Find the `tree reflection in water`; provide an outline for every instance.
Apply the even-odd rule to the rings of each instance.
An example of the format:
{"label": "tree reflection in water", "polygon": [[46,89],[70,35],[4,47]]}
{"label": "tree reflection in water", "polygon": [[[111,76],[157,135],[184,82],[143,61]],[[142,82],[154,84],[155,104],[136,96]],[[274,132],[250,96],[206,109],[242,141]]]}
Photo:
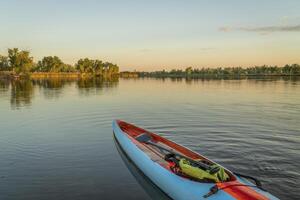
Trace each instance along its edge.
{"label": "tree reflection in water", "polygon": [[11,106],[13,109],[17,109],[21,107],[25,107],[31,105],[31,101],[34,94],[34,88],[32,82],[32,81],[26,79],[24,80],[17,80],[11,81],[11,99],[10,97]]}
{"label": "tree reflection in water", "polygon": [[9,89],[9,84],[10,84],[8,80],[1,80],[0,78],[0,95],[1,93],[0,98],[4,97],[5,94],[8,93]]}
{"label": "tree reflection in water", "polygon": [[113,77],[109,78],[101,78],[83,79],[78,79],[77,82],[77,87],[79,90],[79,94],[82,95],[92,95],[101,93],[103,90],[104,89],[111,89],[117,87],[119,82],[119,78],[117,77]]}
{"label": "tree reflection in water", "polygon": [[9,96],[11,107],[13,109],[17,109],[30,106],[32,102],[32,99],[36,93],[36,92],[40,92],[46,99],[50,99],[57,98],[61,97],[64,89],[66,90],[74,88],[78,89],[80,95],[82,94],[84,95],[97,94],[101,93],[103,89],[110,89],[118,86],[118,77],[106,79],[101,78],[92,78],[70,79],[62,79],[58,78],[46,79],[34,79],[0,80],[0,98]]}
{"label": "tree reflection in water", "polygon": [[75,81],[74,79],[70,79],[52,78],[49,78],[45,79],[33,79],[32,81],[33,83],[40,91],[44,96],[46,99],[50,99],[59,98],[62,94],[63,88],[65,88],[67,86],[71,86]]}
{"label": "tree reflection in water", "polygon": [[[63,95],[64,91],[75,89],[77,89],[80,95],[88,96],[89,95],[98,95],[108,91],[114,88],[118,87],[119,81],[119,77],[103,78],[97,77],[95,78],[59,78],[37,79],[24,79],[14,80],[4,79],[0,79],[0,99],[10,99],[11,107],[13,109],[17,109],[23,107],[30,106],[32,102],[32,98],[36,95],[36,91],[43,95],[47,99],[59,98]],[[299,76],[292,76],[294,77],[287,76],[283,76],[254,77],[255,76],[246,78],[246,80],[258,82],[263,85],[263,81],[286,81],[286,83],[294,83],[300,80]],[[191,84],[199,82],[213,81],[220,80],[218,81],[229,80],[240,80],[238,79],[230,79],[220,78],[216,79],[208,78],[168,78],[173,82],[181,82],[185,81],[186,84]],[[164,82],[167,78],[152,78],[156,80],[160,80]]]}

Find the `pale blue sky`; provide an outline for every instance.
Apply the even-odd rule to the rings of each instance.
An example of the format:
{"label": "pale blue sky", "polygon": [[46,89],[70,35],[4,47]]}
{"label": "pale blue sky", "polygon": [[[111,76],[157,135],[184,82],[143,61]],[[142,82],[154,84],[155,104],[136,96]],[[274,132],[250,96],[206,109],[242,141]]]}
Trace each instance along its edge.
{"label": "pale blue sky", "polygon": [[36,61],[44,56],[55,55],[60,57],[66,62],[71,64],[82,57],[96,58],[116,63],[124,69],[151,70],[165,68],[183,68],[187,66],[201,67],[232,66],[242,65],[247,66],[257,64],[271,64],[300,63],[300,0],[294,0],[232,0],[222,1],[218,0],[160,1],[125,0],[121,1],[69,0],[0,0],[0,34],[0,54],[6,54],[7,48],[15,47],[30,50]]}

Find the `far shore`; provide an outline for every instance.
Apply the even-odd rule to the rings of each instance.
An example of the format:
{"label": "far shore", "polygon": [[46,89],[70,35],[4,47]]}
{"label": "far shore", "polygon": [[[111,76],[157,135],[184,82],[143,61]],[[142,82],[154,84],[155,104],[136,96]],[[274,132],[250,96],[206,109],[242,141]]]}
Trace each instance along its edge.
{"label": "far shore", "polygon": [[68,79],[93,78],[94,77],[109,78],[113,77],[130,78],[190,78],[195,79],[200,78],[227,78],[229,77],[239,79],[239,78],[252,77],[299,77],[300,74],[264,74],[230,75],[216,75],[212,74],[208,75],[203,75],[171,74],[145,74],[137,72],[121,72],[117,74],[109,75],[110,74],[99,75],[91,73],[69,72],[35,72],[24,74],[18,74],[8,71],[0,71],[0,79],[4,79],[13,80],[28,78],[33,79],[47,79],[51,78]]}
{"label": "far shore", "polygon": [[24,74],[18,74],[8,71],[0,71],[0,78],[5,79],[11,79],[30,78],[34,79],[61,78],[74,79],[83,78],[102,77],[106,78],[107,77],[113,77],[118,76],[118,74],[108,75],[109,74],[104,75],[100,75],[91,73],[69,72],[35,72]]}

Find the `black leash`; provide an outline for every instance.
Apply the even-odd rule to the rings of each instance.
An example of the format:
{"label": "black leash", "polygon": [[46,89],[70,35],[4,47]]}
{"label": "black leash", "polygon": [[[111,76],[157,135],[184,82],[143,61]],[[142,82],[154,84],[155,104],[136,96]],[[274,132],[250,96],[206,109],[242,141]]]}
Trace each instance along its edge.
{"label": "black leash", "polygon": [[264,191],[266,191],[262,186],[261,182],[257,179],[251,176],[238,173],[236,173],[234,172],[235,175],[248,179],[253,180],[255,183],[255,185],[241,184],[234,184],[225,186],[220,188],[216,185],[215,185],[212,187],[211,187],[209,192],[202,197],[207,198],[212,195],[217,193],[219,190],[223,190],[230,187],[234,187],[239,186],[239,187],[243,186],[250,187],[255,187],[260,189]]}

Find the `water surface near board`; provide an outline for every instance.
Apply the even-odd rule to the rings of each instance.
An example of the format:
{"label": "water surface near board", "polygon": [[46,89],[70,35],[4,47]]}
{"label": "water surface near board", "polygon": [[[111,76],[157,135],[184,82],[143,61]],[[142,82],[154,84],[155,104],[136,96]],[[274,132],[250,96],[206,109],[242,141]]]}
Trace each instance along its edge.
{"label": "water surface near board", "polygon": [[248,80],[222,80],[146,79],[123,79],[110,81],[94,80],[79,80],[75,81],[54,79],[56,80],[14,81],[0,81],[0,200],[35,199],[43,200],[54,199],[146,199],[157,198],[161,193],[151,186],[128,167],[117,151],[113,138],[111,124],[113,119],[122,119],[157,133],[188,147],[220,163],[232,170],[256,176],[271,193],[282,199],[300,199],[300,126],[300,81],[279,79],[275,80],[258,79]]}

